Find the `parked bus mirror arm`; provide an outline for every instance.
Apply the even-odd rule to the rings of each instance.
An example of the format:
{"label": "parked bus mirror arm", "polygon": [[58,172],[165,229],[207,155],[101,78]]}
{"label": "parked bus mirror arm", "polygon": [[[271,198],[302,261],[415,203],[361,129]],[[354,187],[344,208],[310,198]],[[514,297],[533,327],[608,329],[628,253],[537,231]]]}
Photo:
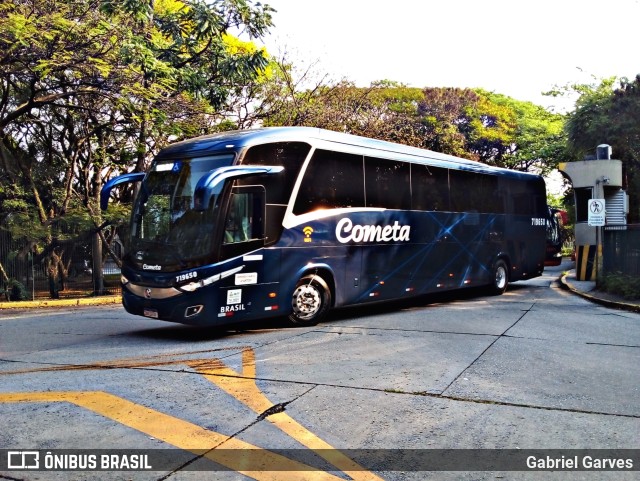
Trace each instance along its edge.
{"label": "parked bus mirror arm", "polygon": [[107,210],[110,193],[112,189],[116,186],[121,184],[142,181],[146,173],[129,173],[111,179],[105,184],[101,190],[100,195],[100,206],[102,211]]}
{"label": "parked bus mirror arm", "polygon": [[255,175],[277,174],[283,171],[285,167],[279,166],[230,166],[216,169],[209,172],[199,179],[194,191],[194,202],[197,211],[207,209],[213,195],[219,194],[222,190],[225,181],[229,179],[235,179]]}

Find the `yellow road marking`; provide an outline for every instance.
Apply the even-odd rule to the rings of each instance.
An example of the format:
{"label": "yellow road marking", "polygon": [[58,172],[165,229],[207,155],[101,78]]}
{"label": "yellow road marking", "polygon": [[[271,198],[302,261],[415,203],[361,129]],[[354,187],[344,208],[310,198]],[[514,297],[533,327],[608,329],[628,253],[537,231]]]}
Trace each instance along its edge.
{"label": "yellow road marking", "polygon": [[[252,445],[140,405],[108,393],[107,392],[65,392],[17,393],[0,394],[0,402],[48,402],[56,401],[73,403],[180,448],[201,454],[204,446],[215,448],[224,444],[223,449],[253,449],[266,454],[252,458],[251,462],[264,466],[283,466],[289,477],[295,475],[295,480],[308,480],[341,479],[327,473],[309,470],[305,465]],[[58,366],[26,370],[18,373],[69,370],[87,370],[105,368],[137,368],[181,364],[185,364],[260,415],[274,405],[256,385],[256,367],[254,350],[248,347],[235,347],[242,350],[242,369],[241,374],[228,367],[220,359],[174,359],[178,357],[196,353],[187,353],[155,356],[144,358],[131,358],[114,362],[72,366]],[[377,481],[382,479],[369,472],[296,421],[283,411],[265,417],[269,422],[286,434],[311,450],[356,481]],[[223,451],[213,450],[205,456],[218,463],[259,480],[270,481],[282,478],[283,472],[246,471],[246,461],[239,463],[239,456],[230,456]],[[2,374],[19,374],[15,371]]]}
{"label": "yellow road marking", "polygon": [[198,354],[208,354],[217,352],[240,351],[252,348],[245,346],[236,346],[234,347],[176,353],[158,355],[141,357],[125,358],[109,361],[73,365],[69,364],[65,364],[0,372],[0,376],[20,375],[30,373],[82,370],[111,369],[120,368],[124,369],[129,368],[142,368],[156,366],[166,366],[170,365],[183,364],[189,361],[195,363],[199,362],[206,363],[214,362],[221,363],[219,359],[197,359],[189,360],[186,356]]}
{"label": "yellow road marking", "polygon": [[[187,361],[187,365],[199,372],[208,380],[215,384],[234,397],[258,414],[261,414],[274,405],[256,385],[255,352],[251,349],[244,349],[242,355],[242,371],[240,375],[220,362],[212,366],[197,364]],[[285,412],[279,412],[265,418],[286,434],[315,452],[327,461],[357,481],[382,479],[369,472],[296,421]]]}
{"label": "yellow road marking", "polygon": [[[317,471],[310,471],[308,466],[251,444],[207,429],[105,392],[95,391],[86,392],[49,392],[0,394],[0,402],[68,402],[89,410],[177,447],[201,455],[204,446],[212,447],[204,456],[215,462],[260,481],[269,481],[282,480],[285,475],[297,480],[322,481],[337,481],[341,479],[328,473]],[[264,468],[276,466],[282,471],[261,471],[260,467]],[[229,450],[245,450],[242,456],[235,455]],[[243,456],[250,449],[251,456]],[[222,450],[213,449],[222,445]]]}

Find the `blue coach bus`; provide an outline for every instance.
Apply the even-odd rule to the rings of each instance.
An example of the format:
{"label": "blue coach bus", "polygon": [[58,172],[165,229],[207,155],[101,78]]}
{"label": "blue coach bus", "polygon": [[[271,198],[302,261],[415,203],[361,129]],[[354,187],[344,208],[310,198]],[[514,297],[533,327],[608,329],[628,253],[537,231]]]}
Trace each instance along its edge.
{"label": "blue coach bus", "polygon": [[132,212],[130,235],[122,265],[123,304],[128,312],[158,319],[196,325],[215,325],[273,316],[286,316],[296,325],[314,325],[333,307],[388,300],[480,285],[497,295],[505,292],[508,282],[540,276],[545,266],[547,211],[545,185],[541,176],[497,168],[443,154],[372,139],[307,127],[284,127],[220,133],[173,144],[158,153],[147,173],[124,174],[109,181],[102,190],[101,207],[106,210],[111,190],[124,183],[142,182]]}

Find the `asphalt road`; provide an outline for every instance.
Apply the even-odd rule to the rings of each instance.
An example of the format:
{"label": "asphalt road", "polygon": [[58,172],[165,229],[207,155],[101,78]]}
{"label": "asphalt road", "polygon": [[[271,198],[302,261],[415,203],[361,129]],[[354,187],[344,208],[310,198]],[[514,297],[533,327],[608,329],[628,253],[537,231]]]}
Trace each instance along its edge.
{"label": "asphalt road", "polygon": [[[63,462],[62,449],[99,455],[120,449],[133,453],[166,453],[162,463],[153,457],[151,471],[98,471],[32,470],[0,469],[0,479],[246,480],[353,479],[417,480],[498,479],[637,479],[637,471],[539,471],[520,465],[517,471],[474,468],[465,456],[489,456],[503,451],[456,452],[460,466],[471,466],[468,471],[423,471],[430,456],[440,457],[442,449],[505,450],[640,449],[640,315],[594,305],[559,288],[555,282],[564,266],[549,269],[542,278],[513,284],[504,296],[488,297],[476,291],[334,312],[327,321],[313,328],[290,328],[276,320],[227,329],[195,328],[130,316],[118,306],[0,311],[0,450],[38,450],[43,465],[46,450]],[[304,447],[315,451],[314,459],[301,458]],[[456,459],[445,453],[434,466]],[[233,453],[251,453],[249,461]]]}

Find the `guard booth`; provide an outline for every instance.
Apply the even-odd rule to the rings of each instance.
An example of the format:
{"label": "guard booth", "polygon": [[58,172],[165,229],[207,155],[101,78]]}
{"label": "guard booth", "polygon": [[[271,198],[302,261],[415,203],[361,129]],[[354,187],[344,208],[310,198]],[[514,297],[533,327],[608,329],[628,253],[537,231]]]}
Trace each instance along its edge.
{"label": "guard booth", "polygon": [[571,181],[574,190],[575,210],[576,215],[575,232],[576,258],[576,274],[577,280],[596,280],[598,270],[602,252],[602,229],[604,225],[626,225],[629,206],[628,196],[623,189],[622,161],[611,159],[611,147],[605,144],[597,146],[597,154],[595,159],[564,163],[559,164],[559,171]]}

